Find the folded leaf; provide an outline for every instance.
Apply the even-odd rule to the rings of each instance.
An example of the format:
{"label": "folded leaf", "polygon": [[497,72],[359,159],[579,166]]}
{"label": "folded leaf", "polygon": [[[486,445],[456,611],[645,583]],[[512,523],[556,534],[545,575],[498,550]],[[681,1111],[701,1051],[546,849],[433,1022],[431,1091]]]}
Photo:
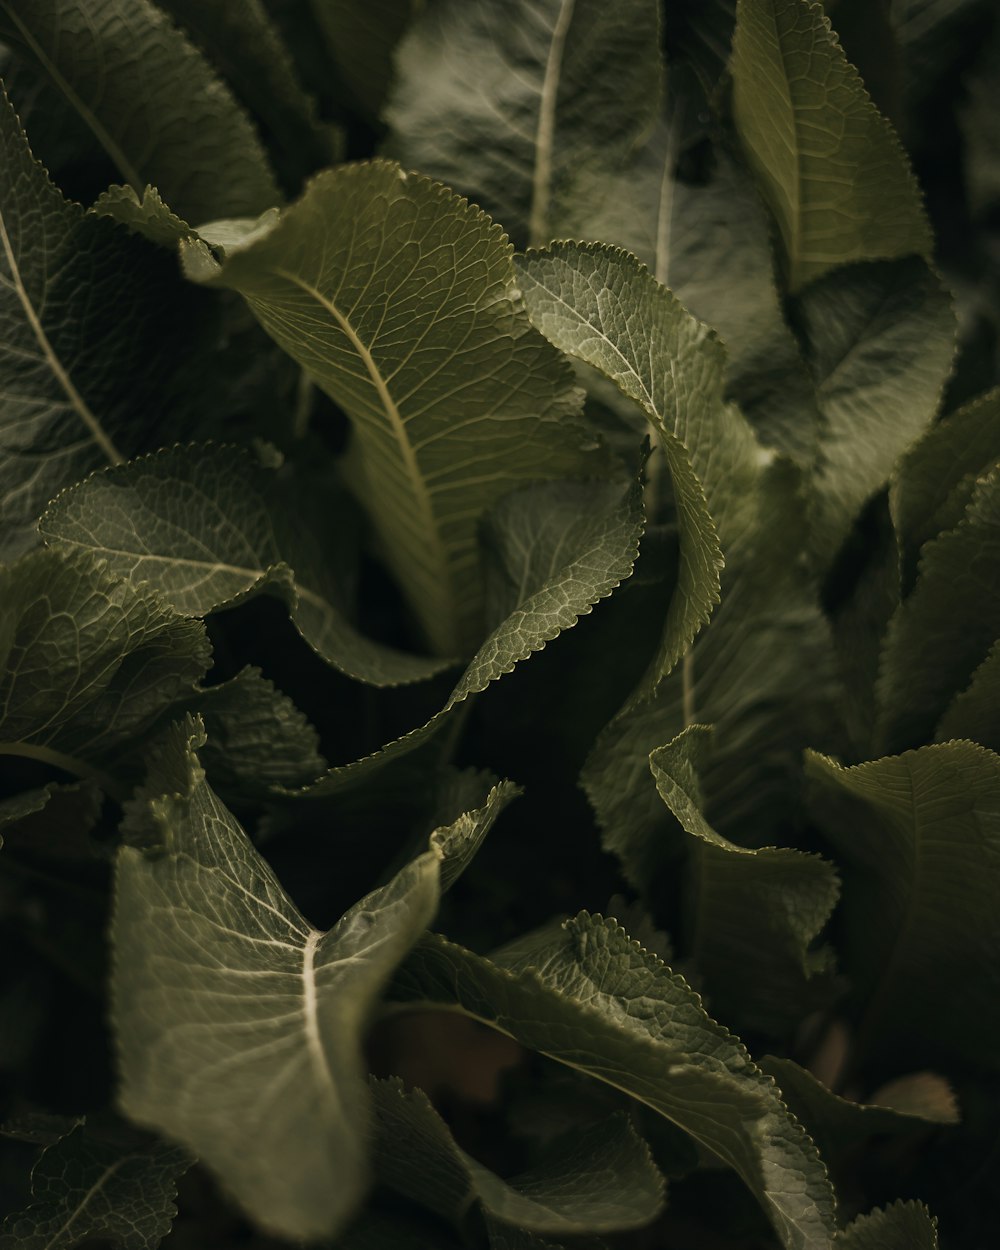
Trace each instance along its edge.
{"label": "folded leaf", "polygon": [[97,1240],[127,1250],[155,1250],[169,1233],[176,1213],[176,1179],[188,1169],[192,1161],[183,1150],[157,1140],[130,1140],[126,1135],[103,1133],[81,1122],[67,1135],[45,1149],[32,1171],[32,1202],[24,1210],[8,1215],[0,1229],[0,1250],[70,1250],[81,1243]]}
{"label": "folded leaf", "polygon": [[210,650],[202,623],[180,618],[146,586],[133,586],[112,576],[105,564],[89,553],[36,550],[0,570],[0,597],[5,614],[0,640],[0,738],[5,752],[31,755],[57,766],[74,766],[67,756],[96,761],[138,738],[173,702],[191,693],[209,666]]}
{"label": "folded leaf", "polygon": [[732,58],[734,120],[747,157],[777,221],[784,250],[789,289],[794,293],[832,268],[854,261],[900,257],[914,253],[930,258],[933,244],[917,184],[895,132],[874,106],[855,68],[848,62],[821,6],[808,0],[739,0]]}
{"label": "folded leaf", "polygon": [[[334,557],[340,523],[327,490],[320,496],[295,482],[290,489],[248,453],[234,447],[177,447],[93,476],[57,498],[39,523],[41,533],[60,547],[97,553],[121,576],[148,582],[182,614],[202,616],[262,593],[275,594],[288,604],[294,624],[308,643],[328,663],[355,678],[383,686],[424,679],[447,667],[447,661],[410,655],[366,638],[350,623]],[[317,521],[316,531],[301,522],[302,514]]]}
{"label": "folded leaf", "polygon": [[952,363],[955,320],[949,297],[938,276],[919,258],[840,269],[810,285],[796,303],[797,319],[823,420],[811,501],[812,548],[821,568],[829,564],[864,504],[885,484],[898,460],[927,429],[936,414]]}
{"label": "folded leaf", "polygon": [[[854,1044],[863,1060],[895,1057],[896,1047],[905,1042],[907,1055],[954,1062],[955,1055],[994,1068],[997,1058],[993,1038],[1000,1025],[1000,1009],[993,989],[995,953],[1000,943],[1000,917],[994,902],[1000,885],[1000,757],[970,742],[951,742],[847,768],[814,754],[807,759],[807,771],[820,787],[813,810],[844,862],[842,924],[845,937],[843,956],[865,1016]],[[928,1009],[938,1002],[948,1004],[947,1010]],[[962,994],[953,993],[960,977]]]}
{"label": "folded leaf", "polygon": [[897,1202],[885,1208],[859,1217],[838,1235],[836,1243],[838,1250],[938,1250],[937,1224],[924,1205],[917,1202]]}
{"label": "folded leaf", "polygon": [[189,274],[239,291],[270,334],[350,416],[355,434],[352,482],[369,512],[387,562],[396,575],[434,650],[443,655],[470,649],[481,634],[482,600],[476,545],[476,523],[492,503],[524,481],[604,472],[595,441],[571,425],[578,405],[569,366],[537,335],[518,306],[509,243],[484,214],[436,184],[381,161],[321,173],[269,234],[228,252],[221,269],[200,244],[185,244]]}
{"label": "folded leaf", "polygon": [[149,183],[158,187],[176,212],[193,221],[261,212],[280,198],[262,149],[246,116],[205,59],[149,0],[26,0],[4,0],[0,5],[0,34],[38,62],[87,125],[122,178],[138,192]]}
{"label": "folded leaf", "polygon": [[505,1181],[462,1150],[426,1095],[419,1088],[407,1093],[399,1080],[373,1082],[377,1130],[375,1140],[377,1174],[381,1182],[460,1227],[473,1205],[508,1225],[547,1234],[576,1235],[641,1227],[655,1219],[663,1205],[663,1180],[651,1160],[648,1148],[623,1116],[617,1116],[561,1138],[529,1171]]}
{"label": "folded leaf", "polygon": [[650,0],[625,0],[612,8],[595,0],[521,0],[498,7],[487,0],[448,0],[425,8],[401,43],[397,58],[397,81],[385,113],[391,129],[390,150],[406,164],[425,171],[479,201],[518,240],[537,247],[562,234],[561,202],[571,199],[581,165],[606,163],[609,148],[621,152],[636,144],[653,121],[661,90],[658,5]]}
{"label": "folded leaf", "polygon": [[[795,1023],[828,989],[832,950],[810,948],[831,914],[839,894],[839,880],[833,867],[817,855],[771,846],[754,849],[739,846],[717,834],[702,815],[699,774],[710,749],[711,731],[694,725],[669,744],[653,752],[648,760],[660,795],[688,836],[686,859],[691,886],[688,925],[690,954],[717,1013],[758,1030],[774,1031]],[[632,880],[651,880],[668,850],[655,845],[645,847],[645,859],[627,865]]]}
{"label": "folded leaf", "polygon": [[884,642],[877,691],[879,711],[876,733],[881,750],[901,749],[929,740],[952,695],[966,687],[997,637],[997,623],[1000,618],[1000,468],[979,479],[961,523],[924,546],[916,586],[893,616]]}
{"label": "folded leaf", "polygon": [[780,1102],[773,1083],[754,1066],[740,1043],[710,1018],[685,982],[629,939],[616,924],[583,913],[560,927],[549,927],[487,960],[432,934],[421,941],[394,980],[390,997],[402,1003],[450,1005],[507,1033],[527,1046],[623,1090],[685,1129],[712,1154],[738,1172],[769,1216],[784,1247],[829,1247],[834,1233],[833,1195],[826,1172],[810,1140]]}
{"label": "folded leaf", "polygon": [[363,1079],[361,1040],[371,1010],[386,980],[435,913],[446,830],[432,836],[429,848],[382,887],[361,900],[325,935],[308,926],[233,817],[206,784],[196,757],[205,735],[195,721],[178,724],[153,764],[146,790],[131,808],[128,832],[134,843],[119,851],[112,941],[114,949],[113,1008],[121,1076],[120,1104],[130,1117],[193,1149],[259,1224],[293,1239],[331,1236],[353,1215],[367,1188],[369,1100]]}

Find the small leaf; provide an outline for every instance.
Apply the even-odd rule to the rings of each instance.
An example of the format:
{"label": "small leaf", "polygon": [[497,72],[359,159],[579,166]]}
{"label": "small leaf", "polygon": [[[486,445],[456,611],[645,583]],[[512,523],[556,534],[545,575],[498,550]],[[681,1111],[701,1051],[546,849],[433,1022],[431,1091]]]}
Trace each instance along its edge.
{"label": "small leaf", "polygon": [[734,118],[745,152],[778,224],[785,255],[789,289],[794,293],[831,269],[854,261],[896,258],[913,253],[930,258],[933,244],[916,182],[895,132],[873,105],[855,68],[848,62],[821,6],[808,0],[739,0],[731,64]]}
{"label": "small leaf", "polygon": [[400,1081],[373,1082],[376,1117],[376,1169],[381,1182],[460,1227],[472,1205],[478,1205],[484,1213],[515,1227],[556,1235],[577,1235],[642,1227],[657,1217],[663,1204],[663,1181],[651,1160],[648,1149],[621,1114],[557,1140],[530,1171],[505,1181],[462,1150],[426,1095],[419,1089],[406,1092]]}
{"label": "small leaf", "polygon": [[58,1142],[46,1148],[32,1171],[32,1202],[25,1210],[8,1216],[0,1229],[0,1250],[66,1250],[98,1238],[124,1250],[155,1250],[169,1233],[175,1215],[176,1179],[190,1167],[191,1159],[181,1150],[166,1143],[106,1133],[81,1123]]}
{"label": "small leaf", "polygon": [[228,254],[221,268],[204,255],[203,244],[183,245],[189,274],[239,291],[270,334],[347,413],[354,429],[352,480],[369,514],[388,562],[435,652],[450,655],[473,647],[482,627],[482,594],[476,548],[476,524],[492,503],[524,481],[605,473],[604,459],[593,439],[571,425],[579,404],[569,367],[532,328],[518,304],[509,243],[483,213],[429,180],[380,161],[321,173],[267,235]]}
{"label": "small leaf", "polygon": [[396,977],[389,997],[403,1003],[455,1006],[532,1048],[632,1095],[686,1130],[711,1153],[739,1173],[771,1219],[784,1247],[829,1247],[834,1233],[833,1193],[814,1146],[779,1100],[773,1083],[754,1066],[741,1044],[709,1017],[685,981],[631,941],[616,924],[583,913],[560,927],[552,926],[486,959],[432,934],[421,941]]}
{"label": "small leaf", "polygon": [[180,613],[204,616],[260,593],[273,593],[288,604],[293,621],[306,641],[325,661],[356,679],[382,686],[425,679],[447,667],[448,662],[407,654],[365,638],[350,622],[335,563],[309,525],[301,524],[302,514],[317,521],[316,532],[336,540],[340,526],[332,515],[329,487],[321,495],[295,482],[290,487],[243,450],[210,447],[178,447],[95,475],[57,498],[39,523],[41,534],[61,547],[91,551],[106,559],[119,576],[146,581]]}
{"label": "small leaf", "polygon": [[88,0],[85,9],[75,0],[4,0],[0,5],[0,33],[37,62],[82,118],[122,178],[138,192],[148,184],[156,185],[177,213],[194,222],[261,211],[278,201],[279,195],[261,147],[245,114],[204,58],[149,0]]}
{"label": "small leaf", "polygon": [[[895,1056],[895,1047],[905,1039],[908,1054],[953,1063],[956,1055],[994,1068],[997,1058],[992,1039],[1000,1025],[992,961],[1000,939],[1000,917],[994,902],[1000,885],[1000,757],[968,742],[951,742],[846,768],[824,757],[809,755],[806,770],[819,786],[813,811],[845,863],[841,922],[845,936],[843,956],[865,1014],[855,1045],[866,1060]],[[948,1002],[948,1011],[928,1010],[928,1003]],[[962,995],[953,994],[956,974],[962,976]]]}
{"label": "small leaf", "polygon": [[447,0],[424,8],[402,42],[397,57],[397,81],[385,114],[391,130],[390,150],[406,164],[425,171],[477,200],[519,240],[538,247],[562,235],[561,202],[571,200],[581,165],[605,164],[608,149],[624,152],[638,143],[655,118],[662,80],[658,7],[652,0],[622,0],[612,8],[595,0],[518,0],[498,7],[489,0]]}
{"label": "small leaf", "polygon": [[135,843],[119,851],[112,941],[115,954],[113,1005],[121,1075],[120,1104],[130,1117],[183,1143],[198,1154],[259,1225],[293,1239],[333,1236],[357,1209],[368,1183],[366,1135],[370,1104],[363,1080],[361,1042],[371,1009],[394,968],[436,911],[445,834],[434,834],[429,848],[383,886],[358,903],[325,935],[308,926],[235,820],[206,784],[196,753],[206,737],[196,721],[177,724],[152,763],[150,781],[130,811],[127,832]]}
{"label": "small leaf", "polygon": [[837,1250],[938,1250],[937,1223],[923,1204],[918,1202],[897,1202],[887,1207],[859,1217],[838,1235],[836,1242]]}

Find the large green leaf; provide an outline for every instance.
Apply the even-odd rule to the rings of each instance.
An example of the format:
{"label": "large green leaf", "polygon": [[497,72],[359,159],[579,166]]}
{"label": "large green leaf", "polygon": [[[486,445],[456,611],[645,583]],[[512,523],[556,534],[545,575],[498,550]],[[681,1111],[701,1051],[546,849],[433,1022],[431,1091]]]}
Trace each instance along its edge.
{"label": "large green leaf", "polygon": [[[827,987],[823,984],[832,967],[830,949],[810,949],[831,913],[839,895],[839,880],[833,867],[823,859],[794,849],[770,846],[757,849],[742,847],[719,835],[703,817],[699,774],[710,752],[711,731],[694,725],[669,744],[653,752],[648,759],[660,795],[688,836],[686,858],[691,900],[688,917],[689,951],[716,1011],[756,1029],[773,1030],[796,1023]],[[633,879],[650,879],[672,849],[657,841],[645,847],[645,861],[629,864]]]}
{"label": "large green leaf", "polygon": [[627,1092],[683,1128],[711,1153],[739,1173],[768,1214],[784,1247],[829,1247],[835,1229],[832,1188],[814,1146],[780,1100],[773,1082],[754,1066],[740,1042],[709,1018],[688,984],[628,938],[615,922],[582,914],[560,926],[552,926],[487,959],[434,935],[423,939],[396,977],[389,997],[412,1006],[435,1003],[459,1009],[512,1036],[525,1045]]}
{"label": "large green leaf", "polygon": [[812,548],[822,567],[832,559],[862,506],[886,483],[898,459],[924,433],[935,416],[953,359],[955,322],[948,295],[936,274],[919,258],[854,266],[834,272],[807,287],[795,305],[823,422],[811,501]]}
{"label": "large green leaf", "polygon": [[997,637],[1000,614],[1000,469],[995,469],[978,480],[961,523],[924,546],[916,585],[894,614],[885,639],[877,689],[879,708],[876,737],[880,750],[897,750],[927,741],[954,694],[966,687]]}
{"label": "large green leaf", "polygon": [[202,623],[181,618],[145,586],[132,586],[111,575],[102,561],[90,554],[35,550],[0,571],[0,600],[5,606],[0,638],[0,738],[4,752],[30,756],[80,772],[74,760],[98,760],[131,744],[169,706],[192,691],[209,666],[210,652]]}
{"label": "large green leaf", "polygon": [[157,186],[174,209],[192,222],[260,212],[277,201],[278,191],[248,119],[204,58],[149,0],[5,0],[0,5],[0,34],[34,59],[79,114],[123,179],[139,192],[149,183]]}
{"label": "large green leaf", "polygon": [[193,1162],[181,1148],[153,1140],[139,1140],[137,1135],[80,1123],[61,1139],[46,1148],[32,1170],[32,1201],[24,1210],[8,1215],[0,1229],[0,1250],[70,1250],[81,1243],[99,1240],[125,1250],[155,1250],[169,1233],[176,1213],[176,1180]]}
{"label": "large green leaf", "polygon": [[426,171],[482,203],[517,240],[537,247],[562,234],[561,202],[571,200],[583,165],[606,167],[608,151],[622,152],[638,142],[655,119],[661,88],[658,5],[652,0],[626,0],[612,7],[595,0],[519,0],[498,7],[489,0],[441,0],[425,7],[404,39],[397,55],[397,81],[385,114],[391,128],[391,151],[408,165]]}
{"label": "large green leaf", "polygon": [[[388,882],[351,908],[328,933],[320,933],[305,921],[237,823],[207,785],[195,754],[205,735],[196,722],[179,723],[152,762],[150,780],[129,814],[128,844],[119,852],[112,940],[114,950],[113,1007],[121,1077],[120,1104],[130,1117],[193,1149],[259,1224],[291,1238],[327,1237],[340,1229],[361,1202],[368,1180],[367,1135],[370,1102],[364,1083],[360,1040],[383,984],[435,913],[449,829],[433,833],[429,847]],[[485,808],[490,823],[503,802]]]}
{"label": "large green leaf", "polygon": [[200,243],[186,246],[190,273],[241,292],[265,328],[348,414],[354,426],[354,481],[380,539],[384,557],[398,578],[434,650],[442,654],[471,649],[481,635],[483,604],[476,543],[477,522],[492,503],[523,481],[602,472],[602,458],[591,437],[572,426],[578,399],[568,364],[534,331],[518,305],[510,247],[501,230],[478,210],[426,178],[407,174],[388,162],[373,162],[320,174],[269,234],[229,251],[220,269]]}
{"label": "large green leaf", "polygon": [[554,1235],[576,1235],[641,1227],[655,1220],[663,1205],[664,1185],[645,1144],[621,1115],[564,1136],[529,1171],[504,1180],[463,1150],[426,1095],[418,1089],[407,1093],[398,1079],[373,1083],[377,1130],[375,1144],[377,1176],[382,1183],[461,1227],[472,1206],[512,1226]]}
{"label": "large green leaf", "polygon": [[[996,951],[1000,945],[1000,917],[995,902],[1000,883],[1000,757],[969,742],[951,742],[846,768],[822,756],[809,756],[807,770],[820,787],[814,811],[844,862],[842,920],[845,937],[844,958],[865,1015],[854,1045],[865,1060],[895,1057],[895,1048],[904,1040],[908,1054],[953,1063],[957,1055],[995,1068],[997,1057],[993,1039],[1000,1024],[1000,1002],[994,992]],[[947,1010],[928,1009],[934,1003],[948,1003]]]}
{"label": "large green leaf", "polygon": [[887,1207],[859,1217],[838,1235],[836,1244],[839,1250],[938,1250],[936,1222],[921,1202],[898,1202]]}
{"label": "large green leaf", "polygon": [[508,495],[490,512],[483,526],[484,543],[489,556],[488,622],[494,626],[478,649],[441,710],[427,723],[368,757],[332,770],[301,794],[317,798],[357,786],[427,742],[462,703],[514,669],[516,665],[544,647],[617,588],[632,573],[644,524],[641,493],[637,483],[624,489],[616,482],[558,482],[523,488]]}
{"label": "large green leaf", "polygon": [[809,0],[739,0],[732,58],[734,120],[745,151],[778,224],[785,257],[788,286],[793,293],[831,269],[853,261],[894,258],[913,253],[929,257],[933,244],[916,182],[895,132],[873,105],[854,67],[848,63],[820,5]]}
{"label": "large green leaf", "polygon": [[96,553],[123,577],[147,582],[180,613],[201,617],[263,592],[276,595],[288,604],[292,620],[310,646],[326,661],[350,676],[381,686],[425,679],[447,666],[447,661],[410,655],[366,638],[349,622],[350,599],[338,576],[336,544],[341,526],[329,489],[314,491],[294,480],[287,481],[242,449],[207,447],[178,447],[94,475],[57,498],[39,523],[42,534],[60,547]]}

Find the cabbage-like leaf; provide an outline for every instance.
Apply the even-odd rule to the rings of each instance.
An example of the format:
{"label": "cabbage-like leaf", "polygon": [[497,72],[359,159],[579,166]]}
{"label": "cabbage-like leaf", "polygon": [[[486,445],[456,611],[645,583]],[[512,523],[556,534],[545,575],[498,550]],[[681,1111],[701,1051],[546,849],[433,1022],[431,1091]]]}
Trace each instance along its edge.
{"label": "cabbage-like leaf", "polygon": [[654,120],[661,91],[659,7],[655,0],[622,0],[612,8],[598,0],[516,0],[499,6],[488,0],[443,0],[425,7],[402,42],[397,55],[397,80],[385,113],[391,129],[390,151],[407,165],[429,173],[480,202],[518,241],[538,247],[563,234],[561,202],[572,201],[582,166],[607,166],[607,151],[625,152],[639,141]]}
{"label": "cabbage-like leaf", "polygon": [[434,650],[443,655],[471,650],[481,635],[483,608],[476,538],[477,522],[492,503],[524,481],[602,473],[602,458],[594,439],[573,427],[578,401],[569,365],[537,334],[518,305],[509,243],[483,213],[427,178],[409,174],[383,160],[319,174],[273,230],[228,251],[220,269],[201,243],[184,245],[189,274],[238,290],[269,333],[348,414],[355,430],[352,482],[370,515],[383,552]]}
{"label": "cabbage-like leaf", "polygon": [[[703,817],[699,773],[710,752],[711,731],[693,725],[672,742],[650,754],[649,763],[660,795],[688,836],[686,859],[693,902],[688,916],[689,950],[717,1012],[756,1029],[772,1030],[795,1023],[829,987],[824,984],[831,969],[831,949],[810,949],[832,911],[840,892],[836,870],[821,857],[785,847],[746,848],[721,837]],[[650,879],[669,848],[657,843],[645,847],[645,861],[628,865],[632,879]]]}
{"label": "cabbage-like leaf", "polygon": [[81,1243],[99,1240],[125,1250],[155,1250],[169,1233],[176,1213],[176,1180],[193,1162],[183,1150],[162,1141],[139,1139],[138,1135],[80,1123],[62,1138],[46,1148],[32,1170],[32,1201],[24,1210],[8,1215],[0,1229],[0,1250],[70,1250]]}
{"label": "cabbage-like leaf", "polygon": [[[842,923],[845,939],[842,955],[865,1014],[853,1044],[864,1061],[896,1057],[895,1047],[905,1040],[907,1054],[935,1059],[959,1056],[995,1068],[998,1059],[992,1039],[1000,1025],[1000,1007],[987,961],[1000,942],[1000,917],[995,902],[1000,883],[1000,757],[970,742],[949,742],[847,768],[814,754],[807,759],[807,771],[819,786],[814,812],[843,861]],[[928,1011],[927,1004],[938,999],[949,1002],[948,1011]],[[960,979],[962,994],[952,992]]]}
{"label": "cabbage-like leaf", "polygon": [[731,64],[734,120],[746,155],[777,221],[783,246],[789,290],[796,292],[831,269],[853,261],[896,258],[913,253],[930,258],[932,240],[917,184],[895,132],[874,106],[855,68],[848,62],[821,6],[809,0],[739,0]]}
{"label": "cabbage-like leaf", "polygon": [[[232,447],[177,447],[92,476],[54,501],[38,525],[42,534],[62,548],[87,550],[104,558],[119,576],[146,581],[179,612],[203,617],[259,593],[275,594],[288,604],[292,620],[306,641],[324,660],[350,676],[378,685],[393,685],[427,678],[447,666],[447,661],[407,654],[364,637],[349,621],[346,591],[339,583],[335,556],[339,524],[328,490],[321,495],[296,482],[290,487],[246,452]],[[322,526],[331,537],[324,551]]]}
{"label": "cabbage-like leaf", "polygon": [[389,998],[411,1006],[436,1004],[457,1008],[513,1037],[526,1046],[610,1084],[640,1100],[690,1133],[705,1149],[738,1172],[767,1213],[784,1247],[830,1247],[835,1229],[832,1187],[814,1146],[779,1098],[775,1086],[751,1061],[741,1043],[712,1020],[685,981],[629,939],[616,923],[583,913],[561,926],[551,926],[486,959],[432,934],[419,943],[394,980]]}
{"label": "cabbage-like leaf", "polygon": [[[126,844],[118,855],[112,942],[114,950],[113,1007],[121,1077],[120,1103],[129,1116],[194,1150],[260,1225],[292,1239],[331,1236],[354,1214],[367,1188],[369,1100],[363,1077],[361,1036],[384,983],[435,914],[449,829],[433,833],[428,849],[347,912],[328,933],[319,933],[304,920],[234,818],[209,788],[195,754],[206,736],[191,720],[177,724],[154,760],[146,788],[130,809]],[[482,819],[491,824],[503,801],[485,808]]]}
{"label": "cabbage-like leaf", "polygon": [[565,1136],[552,1145],[529,1171],[504,1180],[462,1150],[424,1092],[418,1089],[406,1093],[400,1080],[373,1082],[376,1121],[375,1158],[379,1181],[460,1227],[473,1205],[502,1222],[536,1232],[568,1236],[641,1227],[655,1220],[663,1205],[664,1185],[645,1144],[621,1114]]}
{"label": "cabbage-like leaf", "polygon": [[0,35],[33,58],[80,116],[122,178],[138,192],[148,184],[156,185],[177,212],[193,222],[256,213],[277,202],[279,195],[265,157],[248,118],[206,60],[162,12],[147,0],[4,0],[0,7]]}

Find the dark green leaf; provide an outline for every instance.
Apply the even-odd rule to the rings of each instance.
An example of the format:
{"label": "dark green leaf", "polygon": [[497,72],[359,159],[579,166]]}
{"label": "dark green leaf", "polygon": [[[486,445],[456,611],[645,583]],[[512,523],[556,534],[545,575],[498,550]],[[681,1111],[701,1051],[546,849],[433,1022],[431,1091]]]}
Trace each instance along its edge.
{"label": "dark green leaf", "polygon": [[921,1202],[898,1202],[888,1207],[858,1218],[838,1235],[836,1244],[839,1250],[938,1250],[936,1222]]}

